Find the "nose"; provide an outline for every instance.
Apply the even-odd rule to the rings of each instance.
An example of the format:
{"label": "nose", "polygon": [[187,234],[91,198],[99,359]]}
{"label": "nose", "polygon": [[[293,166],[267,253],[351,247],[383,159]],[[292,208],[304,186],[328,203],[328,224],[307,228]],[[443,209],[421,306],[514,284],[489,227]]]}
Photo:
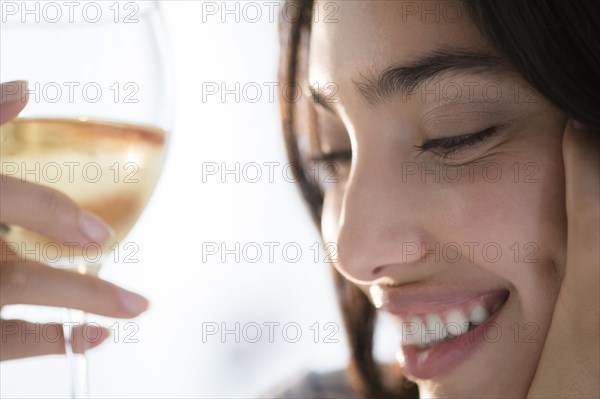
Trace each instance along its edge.
{"label": "nose", "polygon": [[391,279],[393,284],[405,283],[421,271],[423,267],[422,255],[424,247],[433,248],[432,232],[427,227],[425,210],[431,203],[426,186],[417,179],[407,180],[402,178],[402,165],[398,160],[398,154],[382,151],[358,154],[353,161],[352,170],[344,185],[332,196],[326,199],[322,229],[324,237],[336,243],[337,251],[334,264],[343,275],[356,284],[373,284],[376,280]]}

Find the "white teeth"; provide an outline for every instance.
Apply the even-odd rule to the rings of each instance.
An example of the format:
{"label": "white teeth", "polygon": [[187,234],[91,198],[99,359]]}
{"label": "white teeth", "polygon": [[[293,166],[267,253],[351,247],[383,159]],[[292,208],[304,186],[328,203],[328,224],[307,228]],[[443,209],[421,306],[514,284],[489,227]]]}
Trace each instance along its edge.
{"label": "white teeth", "polygon": [[404,323],[402,330],[402,342],[408,345],[416,345],[423,344],[421,337],[421,333],[423,324],[419,318],[413,316],[409,323]]}
{"label": "white teeth", "polygon": [[429,314],[426,318],[426,322],[425,341],[428,343],[443,340],[447,335],[447,330],[444,326],[442,319],[436,314]]}
{"label": "white teeth", "polygon": [[480,324],[484,321],[489,317],[489,312],[482,306],[478,304],[472,309],[469,317],[469,321],[474,324]]}
{"label": "white teeth", "polygon": [[407,345],[415,345],[421,348],[422,348],[424,344],[422,343],[418,334],[416,335],[408,335],[403,341],[404,344]]}
{"label": "white teeth", "polygon": [[[403,345],[415,345],[422,349],[427,348],[440,342],[459,336],[468,332],[470,326],[480,324],[489,318],[491,312],[481,304],[476,304],[471,310],[467,317],[460,309],[456,308],[450,309],[445,316],[445,323],[443,317],[436,313],[432,313],[424,315],[414,316],[407,322],[397,319],[400,327]],[[495,308],[500,307],[497,304]]]}
{"label": "white teeth", "polygon": [[468,331],[469,321],[465,315],[461,311],[457,309],[453,309],[447,314],[446,321],[446,329],[449,335],[456,336],[462,335]]}

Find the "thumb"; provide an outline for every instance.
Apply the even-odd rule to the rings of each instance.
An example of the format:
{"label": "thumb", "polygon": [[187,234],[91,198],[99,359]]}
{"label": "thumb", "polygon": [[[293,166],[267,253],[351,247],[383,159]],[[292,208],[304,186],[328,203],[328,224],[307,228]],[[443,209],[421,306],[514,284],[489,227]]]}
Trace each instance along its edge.
{"label": "thumb", "polygon": [[565,274],[554,310],[553,316],[535,376],[527,396],[529,398],[585,398],[598,396],[598,378],[599,372],[598,355],[599,343],[598,338],[600,290],[599,284],[600,272],[599,246],[600,236],[600,133],[570,120],[566,125],[563,137],[563,156],[564,160],[567,222],[567,254]]}
{"label": "thumb", "polygon": [[600,264],[600,131],[594,131],[571,120],[566,127],[563,139],[563,153],[565,168],[565,180],[567,221],[568,225],[567,250],[567,263],[561,296],[565,306],[574,311],[587,309],[591,306],[598,310]]}
{"label": "thumb", "polygon": [[0,125],[5,123],[15,118],[23,109],[27,103],[28,99],[27,86],[27,81],[13,81],[0,84]]}

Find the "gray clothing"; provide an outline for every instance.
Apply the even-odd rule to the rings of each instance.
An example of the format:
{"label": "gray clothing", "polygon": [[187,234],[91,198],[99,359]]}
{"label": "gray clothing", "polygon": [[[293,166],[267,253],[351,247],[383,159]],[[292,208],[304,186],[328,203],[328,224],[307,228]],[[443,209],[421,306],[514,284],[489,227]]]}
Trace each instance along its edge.
{"label": "gray clothing", "polygon": [[276,387],[262,397],[266,398],[289,399],[358,399],[358,397],[351,389],[346,379],[344,370],[337,370],[332,372],[322,373],[311,372],[305,373],[290,381],[288,381],[283,385]]}

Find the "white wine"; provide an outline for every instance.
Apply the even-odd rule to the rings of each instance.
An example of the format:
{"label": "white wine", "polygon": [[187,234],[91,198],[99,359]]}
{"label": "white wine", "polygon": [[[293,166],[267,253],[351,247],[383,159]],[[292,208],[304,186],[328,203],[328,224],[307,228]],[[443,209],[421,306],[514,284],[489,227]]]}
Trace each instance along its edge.
{"label": "white wine", "polygon": [[108,223],[115,232],[115,239],[102,248],[95,246],[82,247],[67,243],[57,243],[37,234],[17,226],[9,226],[3,238],[9,244],[18,248],[22,255],[51,265],[95,273],[114,245],[122,241],[139,217],[149,199],[161,171],[165,156],[166,132],[160,129],[112,122],[82,119],[20,118],[0,127],[0,159],[2,175],[48,186],[66,194],[83,208],[96,214]]}

